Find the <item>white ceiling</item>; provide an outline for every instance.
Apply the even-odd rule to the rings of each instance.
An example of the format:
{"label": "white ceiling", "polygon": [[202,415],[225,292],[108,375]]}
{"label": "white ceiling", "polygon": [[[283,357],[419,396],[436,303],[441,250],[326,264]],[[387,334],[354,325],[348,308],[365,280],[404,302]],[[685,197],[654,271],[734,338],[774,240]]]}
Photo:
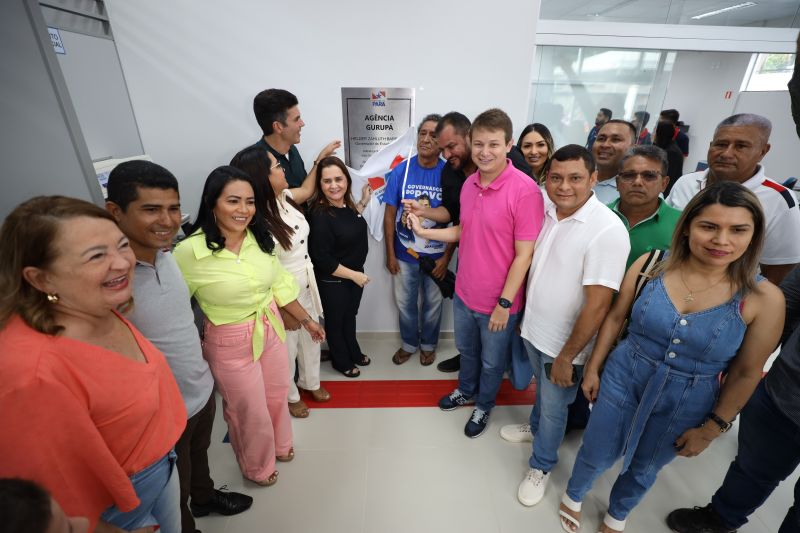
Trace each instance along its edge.
{"label": "white ceiling", "polygon": [[704,18],[700,20],[692,20],[692,16],[742,3],[746,0],[545,0],[541,1],[541,18],[555,20],[609,21],[618,22],[682,24],[726,26],[800,27],[800,0],[753,0],[757,5]]}

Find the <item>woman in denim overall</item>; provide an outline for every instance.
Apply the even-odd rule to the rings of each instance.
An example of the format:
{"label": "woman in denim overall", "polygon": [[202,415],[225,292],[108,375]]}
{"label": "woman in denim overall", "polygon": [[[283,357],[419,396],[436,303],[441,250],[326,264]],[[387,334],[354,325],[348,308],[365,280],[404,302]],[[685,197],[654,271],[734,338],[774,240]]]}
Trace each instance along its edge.
{"label": "woman in denim overall", "polygon": [[[582,388],[589,401],[596,401],[559,512],[563,530],[570,532],[578,530],[581,503],[595,480],[622,456],[623,468],[611,490],[609,507],[600,532],[624,531],[626,518],[655,481],[658,471],[678,455],[689,457],[699,454],[728,427],[759,383],[764,364],[777,343],[783,325],[784,303],[779,289],[756,274],[764,230],[764,217],[755,195],[735,182],[719,182],[704,189],[689,203],[677,225],[668,257],[649,273],[650,278],[634,302],[635,286],[647,257],[639,258],[628,271],[615,304],[601,327],[593,353],[586,366]],[[631,313],[627,336],[611,351],[622,330],[630,309]],[[718,376],[727,369],[728,373],[722,388]]]}

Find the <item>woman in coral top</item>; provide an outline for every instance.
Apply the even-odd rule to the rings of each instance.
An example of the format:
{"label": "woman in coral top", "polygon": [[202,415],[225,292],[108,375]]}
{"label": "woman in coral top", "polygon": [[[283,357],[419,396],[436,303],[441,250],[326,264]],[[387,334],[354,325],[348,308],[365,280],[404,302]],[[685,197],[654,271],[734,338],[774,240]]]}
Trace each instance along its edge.
{"label": "woman in coral top", "polygon": [[289,385],[286,337],[279,307],[295,318],[317,343],[324,339],[324,330],[297,301],[299,291],[293,276],[283,268],[274,252],[275,246],[262,211],[263,201],[248,174],[231,166],[223,166],[212,171],[205,183],[197,219],[189,237],[177,246],[174,255],[190,290],[205,314],[203,351],[223,400],[223,414],[228,425],[231,444],[244,477],[262,486],[270,486],[277,482],[276,460],[289,461],[293,459],[291,423],[287,401]]}
{"label": "woman in coral top", "polygon": [[180,533],[179,487],[172,449],[184,429],[187,415],[181,395],[163,355],[116,311],[130,306],[135,258],[126,238],[106,211],[82,200],[55,196],[34,198],[20,205],[7,217],[0,231],[0,410],[5,428],[0,443],[0,477],[22,477],[43,484],[69,515],[87,516],[95,532],[131,531],[158,525],[163,533]]}

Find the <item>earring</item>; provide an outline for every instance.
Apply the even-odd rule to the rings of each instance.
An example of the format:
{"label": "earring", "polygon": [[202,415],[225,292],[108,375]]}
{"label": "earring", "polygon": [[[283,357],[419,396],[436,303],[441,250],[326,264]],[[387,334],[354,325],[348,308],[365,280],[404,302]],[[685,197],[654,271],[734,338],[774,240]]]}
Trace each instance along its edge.
{"label": "earring", "polygon": [[255,216],[252,219],[250,224],[247,225],[249,226],[255,226],[256,223]]}
{"label": "earring", "polygon": [[57,303],[59,300],[59,296],[55,293],[47,293],[46,297],[48,301],[49,302],[53,304]]}
{"label": "earring", "polygon": [[215,225],[217,222],[217,218],[214,212],[212,210],[212,215],[214,218]]}

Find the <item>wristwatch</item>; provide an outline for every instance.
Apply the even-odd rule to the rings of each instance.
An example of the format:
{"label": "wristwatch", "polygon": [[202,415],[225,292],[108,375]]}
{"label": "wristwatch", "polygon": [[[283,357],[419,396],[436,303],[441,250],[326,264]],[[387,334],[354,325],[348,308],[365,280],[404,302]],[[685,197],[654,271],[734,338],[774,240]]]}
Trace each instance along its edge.
{"label": "wristwatch", "polygon": [[498,305],[503,308],[506,309],[510,309],[512,306],[512,302],[507,299],[501,297],[498,301]]}
{"label": "wristwatch", "polygon": [[706,415],[706,420],[710,420],[714,422],[719,428],[721,433],[727,432],[732,426],[732,422],[727,422],[714,413],[713,412]]}

